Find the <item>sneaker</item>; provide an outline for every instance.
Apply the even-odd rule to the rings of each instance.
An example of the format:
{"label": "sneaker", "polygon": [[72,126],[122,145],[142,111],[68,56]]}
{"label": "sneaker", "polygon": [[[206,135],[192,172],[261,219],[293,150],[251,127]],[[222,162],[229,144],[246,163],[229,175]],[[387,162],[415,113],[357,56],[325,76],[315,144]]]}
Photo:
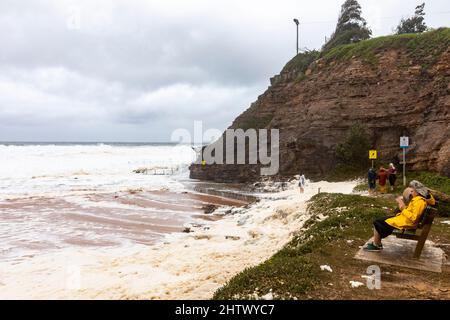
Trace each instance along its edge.
{"label": "sneaker", "polygon": [[384,248],[383,247],[382,245],[377,245],[372,242],[372,243],[367,244],[363,249],[367,251],[379,252],[380,251]]}

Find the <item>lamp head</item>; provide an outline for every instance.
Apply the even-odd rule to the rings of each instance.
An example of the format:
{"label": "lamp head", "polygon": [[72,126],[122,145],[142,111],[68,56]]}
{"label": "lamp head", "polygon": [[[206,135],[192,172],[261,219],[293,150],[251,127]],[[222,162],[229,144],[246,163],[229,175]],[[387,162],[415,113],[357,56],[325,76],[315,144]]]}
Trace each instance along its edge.
{"label": "lamp head", "polygon": [[297,24],[295,25],[299,25],[299,20],[295,18],[292,20]]}

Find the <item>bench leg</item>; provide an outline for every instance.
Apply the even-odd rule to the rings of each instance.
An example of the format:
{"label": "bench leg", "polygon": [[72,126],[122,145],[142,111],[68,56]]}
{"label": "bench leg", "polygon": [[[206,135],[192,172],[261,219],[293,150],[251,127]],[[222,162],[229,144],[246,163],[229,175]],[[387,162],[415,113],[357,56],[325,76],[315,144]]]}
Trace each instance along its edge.
{"label": "bench leg", "polygon": [[421,238],[417,243],[414,254],[414,258],[419,259],[422,251],[425,244],[426,238]]}
{"label": "bench leg", "polygon": [[414,254],[414,258],[419,259],[424,246],[430,230],[431,228],[431,224],[428,224],[423,227],[421,234],[416,246]]}

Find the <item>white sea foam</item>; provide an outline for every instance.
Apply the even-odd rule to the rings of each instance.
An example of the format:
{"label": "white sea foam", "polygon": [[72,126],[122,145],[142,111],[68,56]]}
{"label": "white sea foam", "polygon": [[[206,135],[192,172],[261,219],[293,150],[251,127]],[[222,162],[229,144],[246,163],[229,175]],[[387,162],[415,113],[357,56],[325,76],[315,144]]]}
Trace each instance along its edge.
{"label": "white sea foam", "polygon": [[[318,191],[351,193],[355,183],[310,183],[302,195],[294,182],[287,190],[273,194],[261,194],[262,200],[248,208],[222,208],[217,212],[223,214],[223,219],[198,226],[169,199],[166,204],[175,210],[164,209],[157,193],[144,197],[127,191],[167,189],[172,192],[184,190],[178,179],[186,177],[187,171],[180,170],[176,176],[152,176],[133,173],[134,169],[158,167],[186,168],[192,160],[192,150],[188,147],[158,146],[113,146],[101,145],[62,146],[55,145],[37,146],[0,146],[0,204],[7,203],[1,213],[0,226],[0,298],[181,298],[191,299],[210,298],[212,293],[235,274],[268,258],[286,243],[308,218],[305,201]],[[155,226],[169,228],[190,223],[193,233],[162,233]],[[74,245],[69,242],[108,243],[110,245]],[[136,205],[141,201],[152,200],[154,208]],[[18,206],[11,201],[5,201],[6,198],[18,198]],[[115,202],[114,194],[122,195]],[[31,201],[25,197],[35,196]]]}
{"label": "white sea foam", "polygon": [[[187,168],[195,154],[189,146],[149,145],[140,146],[95,144],[88,145],[0,145],[0,260],[17,259],[51,250],[70,247],[69,241],[74,241],[122,245],[132,240],[146,243],[158,236],[161,228],[168,230],[175,225],[179,225],[192,220],[187,213],[177,209],[177,204],[171,204],[172,210],[164,209],[164,202],[158,202],[157,198],[151,200],[161,208],[140,206],[134,203],[137,197],[130,197],[129,202],[123,203],[119,199],[127,199],[128,192],[135,190],[146,191],[163,189],[172,192],[178,192],[185,189],[179,180],[187,176]],[[145,175],[134,173],[134,169],[143,168],[171,168],[177,174],[168,176]],[[121,196],[116,200],[111,196],[117,193]],[[147,228],[139,231],[139,225]],[[18,202],[7,201],[15,198]]]}
{"label": "white sea foam", "polygon": [[69,194],[75,190],[93,188],[97,191],[114,191],[136,187],[159,188],[166,187],[172,189],[183,187],[175,181],[165,176],[146,176],[133,173],[133,170],[140,168],[166,168],[175,170],[181,176],[186,175],[187,167],[196,155],[189,146],[152,145],[134,146],[120,146],[99,144],[97,145],[0,145],[0,199],[53,194]]}
{"label": "white sea foam", "polygon": [[[0,282],[0,298],[24,298],[41,299],[45,298],[142,299],[207,299],[221,286],[237,273],[248,267],[258,264],[271,256],[285,244],[303,225],[308,218],[306,210],[306,201],[317,192],[319,186],[323,192],[351,193],[356,183],[351,182],[337,183],[318,182],[310,184],[302,195],[294,183],[288,190],[271,195],[247,208],[241,208],[206,226],[197,228],[190,234],[168,234],[163,242],[148,246],[132,243],[114,248],[69,247],[39,255],[17,263],[9,261],[0,262],[1,277]],[[75,286],[67,285],[70,279],[75,281]]]}

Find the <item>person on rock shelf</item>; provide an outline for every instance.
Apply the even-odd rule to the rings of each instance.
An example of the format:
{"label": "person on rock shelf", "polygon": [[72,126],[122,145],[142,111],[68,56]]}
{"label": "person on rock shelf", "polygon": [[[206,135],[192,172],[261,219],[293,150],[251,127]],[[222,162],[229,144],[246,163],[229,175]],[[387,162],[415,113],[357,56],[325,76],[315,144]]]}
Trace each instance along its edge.
{"label": "person on rock shelf", "polygon": [[426,187],[421,183],[419,181],[413,180],[405,190],[402,198],[401,196],[396,199],[398,206],[398,213],[392,217],[384,217],[375,219],[373,223],[374,229],[373,241],[365,246],[363,250],[378,252],[382,250],[383,246],[381,240],[389,236],[396,229],[416,229],[421,216],[428,205],[435,206],[435,199]]}

